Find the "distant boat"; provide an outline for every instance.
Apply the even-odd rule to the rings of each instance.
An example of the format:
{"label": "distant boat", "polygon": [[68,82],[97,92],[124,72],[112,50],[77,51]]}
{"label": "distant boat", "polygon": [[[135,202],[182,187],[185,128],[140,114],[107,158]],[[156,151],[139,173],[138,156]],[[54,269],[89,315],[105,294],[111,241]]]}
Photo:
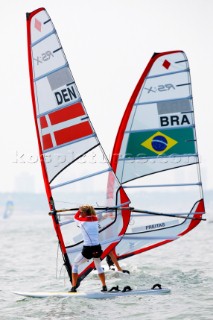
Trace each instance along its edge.
{"label": "distant boat", "polygon": [[5,205],[5,209],[4,209],[2,217],[4,218],[2,219],[8,219],[13,213],[14,208],[14,204],[12,200],[8,200]]}
{"label": "distant boat", "polygon": [[131,97],[126,109],[118,131],[112,155],[111,164],[114,171],[131,201],[132,211],[129,226],[122,240],[115,248],[117,258],[120,260],[166,244],[186,234],[198,225],[205,213],[196,134],[191,82],[189,64],[186,55],[183,51],[169,51],[171,52],[156,53],[152,56]]}

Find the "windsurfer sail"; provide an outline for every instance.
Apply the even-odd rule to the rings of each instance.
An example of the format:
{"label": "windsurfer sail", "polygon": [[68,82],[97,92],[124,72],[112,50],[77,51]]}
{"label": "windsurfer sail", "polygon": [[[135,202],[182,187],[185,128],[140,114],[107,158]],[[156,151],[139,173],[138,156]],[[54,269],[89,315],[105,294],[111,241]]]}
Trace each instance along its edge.
{"label": "windsurfer sail", "polygon": [[8,219],[13,213],[14,208],[14,204],[12,200],[8,200],[6,203],[5,208],[3,214],[3,219]]}
{"label": "windsurfer sail", "polygon": [[[102,259],[118,244],[125,232],[130,218],[129,199],[115,176],[97,137],[84,105],[54,26],[50,17],[44,8],[40,8],[27,15],[28,55],[32,101],[42,169],[44,181],[54,227],[58,238],[65,265],[70,277],[72,264],[76,256],[82,249],[82,237],[79,229],[74,222],[73,216],[80,205],[87,203],[95,207],[97,214],[101,217],[99,225],[100,240],[103,250]],[[113,177],[113,189],[111,207],[107,207],[106,193],[109,171]],[[93,263],[86,262],[79,267],[79,280],[83,279],[94,267]]]}
{"label": "windsurfer sail", "polygon": [[122,259],[154,248],[172,241],[184,235],[198,225],[201,220],[206,220],[201,217],[205,213],[202,188],[196,135],[190,73],[188,61],[184,51],[171,51],[153,55],[139,81],[130,99],[119,128],[112,155],[111,164],[115,173],[131,200],[131,205],[136,208],[132,211],[130,223],[127,232],[116,248],[117,259]]}

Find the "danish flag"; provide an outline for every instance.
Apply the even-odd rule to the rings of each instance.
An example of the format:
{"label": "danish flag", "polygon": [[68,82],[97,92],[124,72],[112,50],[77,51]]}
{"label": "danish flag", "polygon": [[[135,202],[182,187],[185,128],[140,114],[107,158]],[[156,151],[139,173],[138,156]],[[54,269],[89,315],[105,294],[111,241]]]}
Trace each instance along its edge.
{"label": "danish flag", "polygon": [[93,130],[88,120],[83,120],[79,117],[86,116],[85,110],[80,102],[75,104],[67,107],[50,113],[40,117],[41,137],[43,146],[43,150],[45,150],[66,144],[93,134]]}

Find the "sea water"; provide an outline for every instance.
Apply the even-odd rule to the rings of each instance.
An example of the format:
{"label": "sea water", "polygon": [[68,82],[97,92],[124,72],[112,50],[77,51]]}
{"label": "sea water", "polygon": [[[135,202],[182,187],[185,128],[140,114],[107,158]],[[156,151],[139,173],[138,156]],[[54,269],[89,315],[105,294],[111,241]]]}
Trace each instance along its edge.
{"label": "sea water", "polygon": [[[0,320],[17,320],[28,319],[32,320],[57,319],[85,319],[89,320],[102,319],[139,319],[150,320],[154,319],[163,320],[213,320],[213,242],[212,238],[213,232],[213,224],[209,221],[203,222],[195,229],[180,239],[166,245],[120,262],[131,272],[131,276],[119,276],[115,273],[107,274],[107,284],[109,288],[118,284],[121,289],[126,285],[136,288],[151,288],[153,284],[159,283],[164,287],[171,288],[171,293],[166,295],[129,296],[106,300],[98,300],[75,298],[46,298],[42,299],[26,298],[15,295],[12,291],[67,291],[70,287],[66,272],[62,262],[60,252],[50,216],[38,213],[24,214],[16,213],[9,219],[0,221]],[[101,286],[96,275],[90,275],[83,281],[79,290],[100,290]]]}

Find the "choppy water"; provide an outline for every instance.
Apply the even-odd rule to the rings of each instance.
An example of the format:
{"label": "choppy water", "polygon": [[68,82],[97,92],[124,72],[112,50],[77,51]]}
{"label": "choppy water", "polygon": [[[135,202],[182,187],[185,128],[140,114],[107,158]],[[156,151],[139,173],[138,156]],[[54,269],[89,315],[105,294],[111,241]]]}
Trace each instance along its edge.
{"label": "choppy water", "polygon": [[[10,219],[0,222],[0,320],[17,320],[28,319],[32,320],[55,319],[93,319],[142,319],[147,320],[151,319],[168,320],[200,320],[213,319],[213,242],[212,238],[213,230],[213,223],[204,222],[189,234],[174,242],[129,259],[122,263],[128,263],[128,268],[131,272],[131,276],[119,278],[112,274],[107,276],[108,286],[115,285],[122,287],[127,284],[133,287],[144,287],[149,288],[157,282],[172,290],[171,294],[160,296],[139,296],[121,297],[111,300],[94,300],[62,298],[50,298],[40,299],[24,298],[14,295],[11,291],[28,291],[67,290],[69,285],[64,268],[60,271],[62,263],[61,259],[57,259],[57,243],[50,217],[33,214],[24,215],[14,214]],[[100,289],[100,285],[95,275],[86,278],[81,286],[82,289],[95,288]],[[56,279],[56,270],[60,273],[60,277]]]}

